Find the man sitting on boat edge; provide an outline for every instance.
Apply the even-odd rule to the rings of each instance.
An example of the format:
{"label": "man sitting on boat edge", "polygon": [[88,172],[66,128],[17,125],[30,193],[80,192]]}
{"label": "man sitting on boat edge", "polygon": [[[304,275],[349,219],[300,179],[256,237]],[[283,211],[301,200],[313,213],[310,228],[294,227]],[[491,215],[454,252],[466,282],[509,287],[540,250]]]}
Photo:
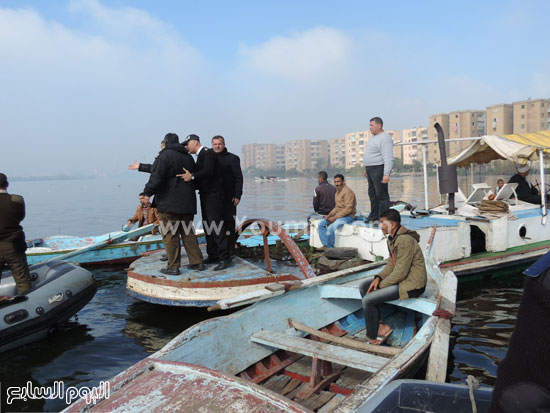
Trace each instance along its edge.
{"label": "man sitting on boat edge", "polygon": [[337,191],[335,195],[335,207],[326,215],[324,219],[320,221],[318,229],[320,239],[323,245],[330,248],[335,247],[335,231],[345,224],[352,223],[356,212],[356,198],[354,192],[346,185],[344,176],[340,174],[334,175],[334,181]]}
{"label": "man sitting on boat edge", "polygon": [[418,233],[401,226],[401,218],[399,212],[389,208],[381,214],[380,226],[384,234],[388,236],[387,242],[390,255],[384,268],[372,281],[364,281],[359,286],[366,324],[367,338],[370,343],[377,345],[382,344],[382,337],[386,337],[392,331],[390,326],[380,322],[380,306],[385,302],[397,299],[417,298],[424,292],[427,281],[427,275],[423,253],[418,242],[420,238]]}
{"label": "man sitting on boat edge", "polygon": [[[140,204],[137,208],[136,212],[133,217],[129,218],[126,225],[127,227],[131,227],[134,223],[138,222],[138,228],[152,223],[158,226],[159,222],[157,208],[153,207],[150,201],[145,201],[145,195],[143,192],[139,194],[139,200]],[[158,234],[158,228],[155,228],[152,232],[152,234]]]}

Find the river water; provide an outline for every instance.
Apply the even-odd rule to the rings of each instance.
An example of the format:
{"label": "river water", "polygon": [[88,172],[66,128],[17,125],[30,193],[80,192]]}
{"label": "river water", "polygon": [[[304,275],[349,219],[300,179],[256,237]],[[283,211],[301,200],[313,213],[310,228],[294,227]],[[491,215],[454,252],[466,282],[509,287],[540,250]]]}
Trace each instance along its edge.
{"label": "river water", "polygon": [[[0,383],[2,394],[1,411],[59,411],[66,406],[65,401],[57,399],[16,401],[6,406],[6,388],[12,386],[25,386],[29,380],[35,386],[52,386],[56,380],[63,381],[65,386],[96,386],[162,347],[185,328],[214,315],[202,309],[171,308],[144,303],[127,296],[125,292],[126,275],[122,268],[103,268],[92,270],[98,282],[98,292],[91,302],[61,331],[44,341],[5,353],[0,354]],[[24,195],[27,205],[27,217],[23,223],[28,239],[58,234],[83,235],[98,235],[119,229],[135,211],[138,193],[142,190],[146,175],[129,172],[117,178],[101,178],[85,180],[29,182],[12,182],[10,192]],[[523,277],[519,274],[511,277],[460,285],[457,300],[457,313],[453,321],[449,367],[450,381],[464,381],[468,374],[476,375],[483,384],[494,385],[497,365],[506,353],[509,338],[513,330],[522,290]],[[239,213],[242,218],[262,217],[277,221],[300,221],[311,212],[311,197],[317,180],[302,178],[281,182],[257,182],[247,177]],[[422,177],[393,177],[389,187],[392,200],[401,200],[423,207],[424,197]],[[369,208],[366,181],[361,178],[351,178],[346,182],[357,194],[359,212],[366,212]],[[429,177],[430,206],[439,202],[435,177]],[[461,177],[460,187],[467,193],[468,179]],[[494,183],[497,177],[488,177],[487,182]]]}

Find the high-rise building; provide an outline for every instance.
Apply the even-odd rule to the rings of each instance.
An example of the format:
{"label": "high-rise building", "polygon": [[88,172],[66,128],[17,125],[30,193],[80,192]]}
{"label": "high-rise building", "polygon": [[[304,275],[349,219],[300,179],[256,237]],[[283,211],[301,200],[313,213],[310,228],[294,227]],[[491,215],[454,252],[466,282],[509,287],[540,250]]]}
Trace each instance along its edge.
{"label": "high-rise building", "polygon": [[324,168],[328,167],[328,141],[324,140],[314,140],[304,139],[285,143],[285,166],[286,170],[290,170],[294,169],[300,172],[313,169]]}
{"label": "high-rise building", "polygon": [[363,158],[365,145],[367,140],[371,134],[369,130],[354,132],[346,134],[344,138],[345,142],[345,169],[350,169],[358,165],[362,165]]}
{"label": "high-rise building", "polygon": [[283,144],[277,144],[276,146],[275,144],[276,160],[276,169],[285,169],[285,161],[286,163],[285,156],[285,145]]}
{"label": "high-rise building", "polygon": [[244,170],[252,168],[256,167],[255,166],[255,150],[256,144],[246,144],[242,146],[242,155],[241,157],[242,167]]}
{"label": "high-rise building", "polygon": [[[422,150],[422,145],[411,145],[411,144],[423,142],[428,140],[428,129],[425,127],[415,127],[417,128],[406,129],[402,130],[403,142],[409,145],[403,145],[403,165],[412,165],[417,161],[422,162],[423,158]],[[439,152],[437,144],[433,143],[427,145],[427,163],[436,163],[439,159]]]}
{"label": "high-rise building", "polygon": [[[463,110],[461,111],[454,111],[449,113],[449,139],[455,139],[482,136],[486,134],[486,111],[476,110]],[[450,142],[448,155],[451,155],[464,149],[471,144],[471,141],[464,141],[462,142]]]}
{"label": "high-rise building", "polygon": [[331,168],[345,168],[345,149],[346,147],[345,142],[345,138],[334,138],[329,140],[329,160]]}
{"label": "high-rise building", "polygon": [[510,104],[496,104],[486,108],[487,129],[486,133],[489,135],[504,135],[513,133],[513,111],[514,105]]}
{"label": "high-rise building", "polygon": [[[464,110],[462,111],[454,111],[448,114],[438,114],[430,116],[428,130],[428,139],[436,141],[438,137],[436,129],[434,127],[435,123],[440,123],[446,139],[453,139],[483,136],[486,132],[486,112],[478,110]],[[448,142],[446,145],[447,156],[460,151],[467,147],[472,142],[465,141],[463,142]],[[428,159],[439,159],[438,146],[436,145],[430,146]]]}
{"label": "high-rise building", "polygon": [[327,140],[310,140],[311,154],[311,166],[307,169],[326,169],[329,165],[329,149]]}
{"label": "high-rise building", "polygon": [[537,99],[533,100],[529,100],[513,102],[513,133],[522,133],[537,132],[541,130],[545,130],[550,129],[550,99]]}
{"label": "high-rise building", "polygon": [[[392,138],[394,142],[394,144],[401,143],[402,139],[402,131],[400,130],[385,130]],[[394,158],[404,159],[403,158],[403,146],[399,145],[394,145],[394,151],[393,149]]]}

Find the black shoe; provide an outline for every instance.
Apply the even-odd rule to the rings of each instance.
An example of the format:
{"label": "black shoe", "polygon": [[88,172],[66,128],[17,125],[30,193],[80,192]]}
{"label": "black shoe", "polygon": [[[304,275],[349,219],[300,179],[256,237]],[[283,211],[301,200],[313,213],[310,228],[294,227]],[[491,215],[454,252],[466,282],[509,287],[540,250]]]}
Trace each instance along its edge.
{"label": "black shoe", "polygon": [[205,265],[202,263],[198,264],[188,265],[187,266],[188,269],[197,271],[201,271],[205,270]]}
{"label": "black shoe", "polygon": [[180,275],[180,273],[179,269],[172,269],[164,268],[160,270],[161,273],[167,275]]}
{"label": "black shoe", "polygon": [[224,270],[225,269],[230,267],[231,265],[231,260],[227,259],[229,260],[224,260],[219,263],[214,269],[216,271]]}
{"label": "black shoe", "polygon": [[214,257],[208,256],[207,258],[203,260],[203,264],[207,264],[218,263],[220,261],[219,259]]}
{"label": "black shoe", "polygon": [[167,254],[162,254],[161,259],[160,257],[160,261],[164,261],[162,262],[168,261],[168,259]]}

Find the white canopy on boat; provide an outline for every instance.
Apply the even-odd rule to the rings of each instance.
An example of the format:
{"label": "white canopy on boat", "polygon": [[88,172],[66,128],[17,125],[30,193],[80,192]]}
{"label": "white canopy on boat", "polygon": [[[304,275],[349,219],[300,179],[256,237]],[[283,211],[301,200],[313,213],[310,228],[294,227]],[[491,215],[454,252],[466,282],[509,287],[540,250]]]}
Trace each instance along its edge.
{"label": "white canopy on boat", "polygon": [[550,155],[550,130],[532,133],[505,135],[501,136],[491,135],[482,136],[468,147],[462,151],[449,157],[448,162],[449,165],[455,165],[459,167],[468,166],[473,163],[477,164],[490,162],[494,160],[509,160],[513,161],[517,164],[523,164],[529,161],[533,161],[538,159],[538,150],[544,150],[546,155]]}

